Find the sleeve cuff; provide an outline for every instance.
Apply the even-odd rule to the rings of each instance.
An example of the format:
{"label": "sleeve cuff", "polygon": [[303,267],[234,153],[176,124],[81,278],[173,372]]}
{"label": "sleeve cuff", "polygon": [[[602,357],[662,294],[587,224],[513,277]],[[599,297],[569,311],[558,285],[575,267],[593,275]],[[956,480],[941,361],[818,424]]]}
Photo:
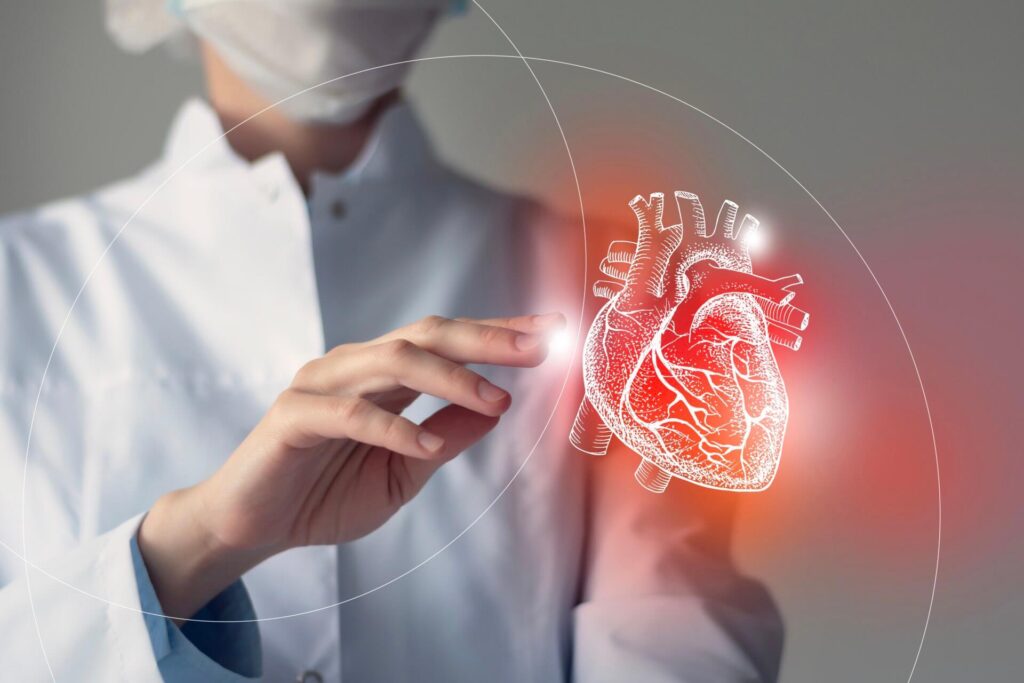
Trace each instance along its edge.
{"label": "sleeve cuff", "polygon": [[237,683],[258,679],[261,674],[262,658],[259,632],[254,608],[242,581],[238,580],[215,597],[180,627],[165,617],[141,555],[135,534],[131,538],[131,552],[139,594],[140,605],[161,676],[167,681],[201,680],[216,683]]}

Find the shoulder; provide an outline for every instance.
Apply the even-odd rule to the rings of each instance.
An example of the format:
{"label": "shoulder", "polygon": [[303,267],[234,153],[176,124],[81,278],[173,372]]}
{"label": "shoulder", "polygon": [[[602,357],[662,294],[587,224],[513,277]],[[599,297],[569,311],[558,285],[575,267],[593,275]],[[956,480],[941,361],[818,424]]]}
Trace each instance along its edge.
{"label": "shoulder", "polygon": [[27,258],[31,255],[46,257],[44,261],[49,262],[75,250],[95,237],[103,237],[118,220],[126,220],[131,211],[130,207],[154,182],[154,168],[150,167],[134,177],[116,182],[81,195],[59,199],[28,209],[0,216],[0,250],[6,263]]}
{"label": "shoulder", "polygon": [[461,177],[451,184],[455,191],[469,198],[466,209],[475,213],[474,224],[492,234],[495,242],[502,245],[502,250],[491,262],[506,261],[512,254],[519,270],[511,279],[525,287],[530,309],[536,311],[562,311],[574,322],[581,307],[584,294],[581,286],[589,227],[579,215],[573,215],[527,195],[501,190],[472,179]]}
{"label": "shoulder", "polygon": [[[145,172],[136,178],[115,183],[86,194],[54,201],[26,210],[0,217],[0,310],[5,323],[0,329],[0,370],[5,381],[17,383],[38,378],[38,373],[47,360],[50,347],[62,329],[71,306],[78,300],[79,308],[88,316],[88,305],[81,293],[86,282],[92,278],[105,279],[100,266],[119,230],[130,215],[132,202],[143,192],[149,181],[149,174]],[[76,333],[84,328],[76,326]]]}
{"label": "shoulder", "polygon": [[449,168],[444,168],[439,173],[435,187],[438,193],[432,198],[435,205],[465,221],[472,221],[476,228],[499,240],[511,239],[522,245],[532,245],[545,248],[552,248],[557,244],[579,237],[580,223],[578,218],[566,214],[538,199],[523,193],[499,187]]}

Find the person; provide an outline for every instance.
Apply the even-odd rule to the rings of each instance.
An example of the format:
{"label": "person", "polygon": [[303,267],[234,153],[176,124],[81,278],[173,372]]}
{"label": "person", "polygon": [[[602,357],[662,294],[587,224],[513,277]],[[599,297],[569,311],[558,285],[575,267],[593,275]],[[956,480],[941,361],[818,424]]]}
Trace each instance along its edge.
{"label": "person", "polygon": [[[0,332],[0,479],[3,483],[0,570],[0,660],[10,680],[435,681],[756,681],[776,678],[782,642],[778,611],[762,587],[738,573],[727,551],[732,505],[694,490],[660,498],[641,491],[611,455],[595,463],[569,449],[558,396],[568,368],[546,348],[553,330],[578,324],[579,295],[562,278],[564,222],[526,199],[491,189],[454,171],[438,159],[400,88],[408,66],[374,68],[410,58],[425,41],[448,3],[437,0],[212,1],[108,0],[108,24],[120,45],[138,52],[169,41],[192,41],[201,52],[209,101],[190,100],[177,115],[163,157],[136,176],[82,197],[60,201],[0,220],[0,307],[7,321]],[[269,106],[332,77],[355,74]]]}

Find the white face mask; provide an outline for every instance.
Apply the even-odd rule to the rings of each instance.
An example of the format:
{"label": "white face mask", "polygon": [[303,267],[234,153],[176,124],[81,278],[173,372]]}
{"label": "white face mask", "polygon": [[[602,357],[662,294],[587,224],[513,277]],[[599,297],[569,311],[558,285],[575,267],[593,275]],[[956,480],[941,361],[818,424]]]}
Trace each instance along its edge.
{"label": "white face mask", "polygon": [[412,58],[428,37],[447,0],[379,0],[370,3],[347,0],[178,0],[174,5],[181,18],[197,36],[207,41],[244,81],[273,103],[331,79],[354,73],[287,100],[278,106],[287,116],[298,121],[341,124],[352,122],[362,116],[379,96],[399,86],[409,70],[409,64],[374,68]]}

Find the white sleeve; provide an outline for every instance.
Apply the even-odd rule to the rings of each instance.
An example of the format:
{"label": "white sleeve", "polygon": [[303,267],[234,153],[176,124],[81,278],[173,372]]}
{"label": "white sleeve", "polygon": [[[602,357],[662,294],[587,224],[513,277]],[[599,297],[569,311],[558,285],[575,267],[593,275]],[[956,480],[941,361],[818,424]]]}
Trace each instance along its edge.
{"label": "white sleeve", "polygon": [[742,575],[731,560],[730,546],[734,506],[727,493],[707,492],[677,482],[676,488],[660,495],[645,492],[632,481],[629,470],[617,471],[614,467],[634,465],[635,458],[621,457],[607,463],[611,468],[599,485],[591,517],[597,522],[591,527],[583,596],[573,615],[573,679],[578,683],[637,680],[653,683],[767,683],[777,680],[782,648],[783,624],[776,605],[763,585]]}
{"label": "white sleeve", "polygon": [[[131,541],[141,520],[139,515],[107,533],[89,540],[65,554],[20,574],[7,577],[12,580],[0,590],[0,653],[5,679],[23,681],[161,681],[160,674],[146,623],[140,610],[140,599],[131,551]],[[17,565],[9,561],[4,563],[9,568]]]}

